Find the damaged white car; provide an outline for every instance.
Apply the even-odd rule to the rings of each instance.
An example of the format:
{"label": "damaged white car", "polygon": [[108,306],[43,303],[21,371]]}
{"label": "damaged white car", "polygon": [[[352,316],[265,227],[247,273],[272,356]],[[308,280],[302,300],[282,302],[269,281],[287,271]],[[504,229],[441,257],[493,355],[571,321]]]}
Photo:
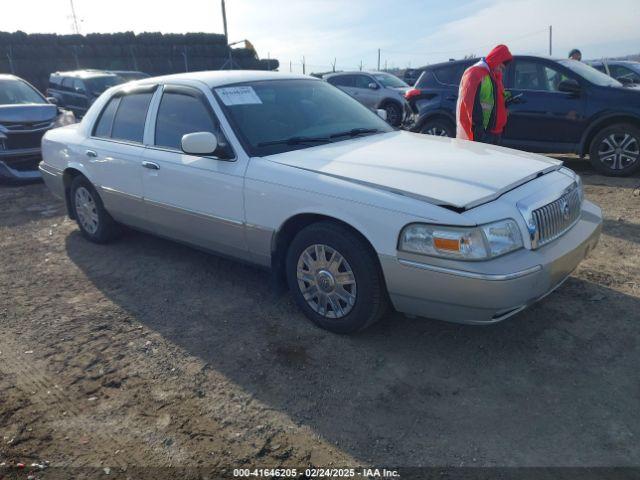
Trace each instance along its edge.
{"label": "damaged white car", "polygon": [[507,318],[549,293],[564,281],[598,241],[602,220],[600,209],[585,199],[579,177],[556,160],[503,148],[394,130],[374,113],[331,85],[308,77],[269,72],[199,72],[147,79],[110,89],[95,102],[80,124],[49,131],[43,141],[43,161],[40,168],[49,189],[66,201],[69,213],[87,239],[104,243],[117,237],[122,224],[270,268],[286,281],[299,307],[314,323],[333,332],[348,333],[362,329],[379,319],[390,306],[405,314],[465,323],[488,324]]}

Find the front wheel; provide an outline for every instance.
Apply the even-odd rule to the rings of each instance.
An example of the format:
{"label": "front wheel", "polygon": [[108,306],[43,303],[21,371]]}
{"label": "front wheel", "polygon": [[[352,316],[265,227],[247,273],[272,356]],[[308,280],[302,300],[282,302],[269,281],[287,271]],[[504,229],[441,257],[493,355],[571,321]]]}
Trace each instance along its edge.
{"label": "front wheel", "polygon": [[632,174],[640,169],[640,130],[634,126],[629,124],[617,124],[604,129],[595,136],[592,142],[590,150],[590,161],[595,170],[607,176],[627,176]]}
{"label": "front wheel", "polygon": [[362,330],[377,321],[386,311],[388,303],[384,281],[374,252],[364,240],[345,227],[327,222],[311,224],[296,235],[287,253],[286,266],[287,281],[295,301],[308,318],[322,328],[337,333],[351,333]]}
{"label": "front wheel", "polygon": [[447,121],[438,119],[432,120],[427,120],[424,125],[420,129],[420,133],[434,136],[447,137],[451,138],[455,137],[455,130],[453,126]]}
{"label": "front wheel", "polygon": [[389,102],[384,105],[383,109],[386,111],[387,118],[387,122],[392,126],[397,127],[401,125],[403,118],[403,114],[402,109],[397,103]]}

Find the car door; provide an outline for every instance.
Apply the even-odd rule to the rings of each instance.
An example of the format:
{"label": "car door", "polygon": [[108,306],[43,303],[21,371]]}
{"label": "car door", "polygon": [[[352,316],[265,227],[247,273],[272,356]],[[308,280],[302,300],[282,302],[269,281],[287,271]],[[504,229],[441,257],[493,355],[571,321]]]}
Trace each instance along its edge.
{"label": "car door", "polygon": [[[373,109],[378,107],[378,105],[382,99],[381,88],[379,84],[369,75],[363,74],[354,74],[354,85],[351,89],[351,95],[364,105]],[[371,86],[375,86],[375,88],[371,88]]]}
{"label": "car door", "polygon": [[143,197],[142,175],[144,170],[142,166],[143,143],[146,120],[150,103],[156,86],[146,86],[125,92],[118,92],[109,100],[101,112],[90,136],[85,143],[86,167],[92,180],[96,186],[107,210],[117,221],[141,228],[149,228]]}
{"label": "car door", "polygon": [[[213,97],[194,87],[175,85],[166,85],[154,101],[154,116],[147,131],[150,141],[142,159],[145,166],[143,177],[144,194],[148,217],[158,234],[200,246],[210,250],[238,257],[246,257],[248,253],[244,230],[243,184],[246,161],[237,158],[227,140],[228,136],[223,133],[217,115],[212,107]],[[218,149],[209,156],[187,155],[181,148],[181,138],[186,134],[204,131],[215,133],[218,139]]]}
{"label": "car door", "polygon": [[508,106],[509,117],[503,136],[503,145],[541,152],[554,152],[559,153],[573,151],[580,140],[586,124],[586,93],[571,93],[561,92],[558,87],[563,80],[573,80],[579,83],[581,79],[567,69],[555,63],[540,59],[520,59],[516,58],[511,66],[507,80],[507,89],[517,99]]}
{"label": "car door", "polygon": [[64,77],[61,82],[61,92],[62,102],[64,102],[60,105],[72,110],[75,114],[77,111],[75,104],[75,97],[73,91],[74,79],[69,77]]}
{"label": "car door", "polygon": [[75,78],[73,84],[73,89],[74,105],[81,117],[85,114],[89,107],[88,102],[88,97],[86,85],[82,79]]}

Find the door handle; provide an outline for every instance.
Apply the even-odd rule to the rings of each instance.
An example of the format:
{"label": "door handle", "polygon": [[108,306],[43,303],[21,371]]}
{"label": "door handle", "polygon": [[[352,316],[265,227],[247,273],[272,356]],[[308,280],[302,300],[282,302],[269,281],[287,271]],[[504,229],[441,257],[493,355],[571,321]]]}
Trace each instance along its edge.
{"label": "door handle", "polygon": [[96,152],[92,150],[86,150],[86,156],[92,158],[97,158],[97,152]]}
{"label": "door handle", "polygon": [[160,166],[156,163],[148,161],[143,161],[142,164],[142,166],[148,169],[155,170],[159,170],[160,168]]}

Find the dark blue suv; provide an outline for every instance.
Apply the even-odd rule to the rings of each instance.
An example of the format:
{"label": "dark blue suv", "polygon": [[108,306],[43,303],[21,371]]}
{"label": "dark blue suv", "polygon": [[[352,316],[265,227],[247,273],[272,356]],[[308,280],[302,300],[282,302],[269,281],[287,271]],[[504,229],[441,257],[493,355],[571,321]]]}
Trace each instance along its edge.
{"label": "dark blue suv", "polygon": [[[627,176],[640,169],[640,89],[626,87],[616,80],[581,62],[565,59],[559,60],[533,56],[515,56],[505,72],[505,87],[515,99],[509,106],[509,117],[502,141],[503,146],[540,153],[575,153],[583,157],[588,154],[594,168],[604,174],[614,176]],[[442,136],[455,136],[455,115],[459,82],[465,69],[478,60],[470,59],[427,66],[413,89],[405,93],[414,115],[411,131]]]}

